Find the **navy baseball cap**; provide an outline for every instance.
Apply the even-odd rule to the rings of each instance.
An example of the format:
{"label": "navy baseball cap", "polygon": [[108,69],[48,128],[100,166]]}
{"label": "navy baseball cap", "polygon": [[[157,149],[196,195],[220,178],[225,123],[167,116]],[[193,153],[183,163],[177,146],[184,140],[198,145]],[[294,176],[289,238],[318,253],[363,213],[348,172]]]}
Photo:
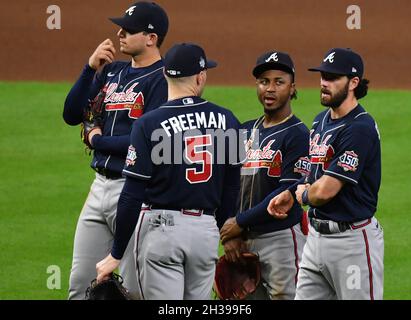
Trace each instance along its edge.
{"label": "navy baseball cap", "polygon": [[284,71],[293,75],[295,74],[295,69],[294,64],[290,56],[286,53],[278,51],[270,51],[258,57],[255,68],[253,70],[253,75],[257,78],[264,72],[268,70],[280,70]]}
{"label": "navy baseball cap", "polygon": [[182,43],[180,44],[176,44],[171,48],[169,49],[164,58],[165,71],[167,75],[172,78],[177,78],[191,76],[197,74],[206,69],[213,68],[217,66],[216,61],[208,60],[203,49],[199,46],[195,44],[191,43]]}
{"label": "navy baseball cap", "polygon": [[168,17],[165,11],[160,6],[153,2],[148,2],[142,1],[134,4],[127,9],[124,16],[120,18],[109,18],[112,22],[118,25],[128,32],[132,33],[136,33],[140,32],[145,31],[149,33],[155,33],[159,36],[163,36],[163,37],[167,34],[169,23]]}
{"label": "navy baseball cap", "polygon": [[352,76],[356,76],[361,79],[363,76],[364,68],[363,61],[360,55],[348,48],[333,48],[327,52],[320,66],[315,68],[308,69],[309,71],[318,72],[323,72],[341,75]]}

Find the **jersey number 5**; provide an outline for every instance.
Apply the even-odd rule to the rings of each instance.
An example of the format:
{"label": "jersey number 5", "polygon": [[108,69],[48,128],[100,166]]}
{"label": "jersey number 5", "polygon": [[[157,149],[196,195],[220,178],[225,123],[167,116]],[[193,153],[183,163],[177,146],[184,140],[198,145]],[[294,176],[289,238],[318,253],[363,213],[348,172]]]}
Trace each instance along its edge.
{"label": "jersey number 5", "polygon": [[185,156],[190,163],[198,163],[202,165],[202,170],[198,170],[193,168],[186,169],[186,180],[192,184],[207,182],[211,178],[212,174],[212,164],[213,158],[211,152],[206,150],[202,150],[203,147],[212,145],[211,135],[204,135],[198,136],[185,137]]}

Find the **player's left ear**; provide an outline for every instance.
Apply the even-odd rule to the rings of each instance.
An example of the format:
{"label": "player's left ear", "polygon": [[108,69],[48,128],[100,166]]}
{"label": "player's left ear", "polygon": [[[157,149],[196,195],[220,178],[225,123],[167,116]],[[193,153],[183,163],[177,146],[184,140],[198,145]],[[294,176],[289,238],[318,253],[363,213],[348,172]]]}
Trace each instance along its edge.
{"label": "player's left ear", "polygon": [[295,83],[292,83],[291,86],[290,92],[290,96],[293,97],[296,93],[296,88]]}
{"label": "player's left ear", "polygon": [[350,79],[349,80],[349,90],[354,90],[359,85],[360,81],[359,77],[354,77]]}
{"label": "player's left ear", "polygon": [[157,34],[153,33],[149,33],[148,35],[147,46],[152,47],[152,46],[156,46],[158,39],[158,38]]}
{"label": "player's left ear", "polygon": [[196,81],[197,79],[197,85],[201,86],[205,85],[205,84],[207,77],[206,70],[201,71],[198,75],[197,73]]}

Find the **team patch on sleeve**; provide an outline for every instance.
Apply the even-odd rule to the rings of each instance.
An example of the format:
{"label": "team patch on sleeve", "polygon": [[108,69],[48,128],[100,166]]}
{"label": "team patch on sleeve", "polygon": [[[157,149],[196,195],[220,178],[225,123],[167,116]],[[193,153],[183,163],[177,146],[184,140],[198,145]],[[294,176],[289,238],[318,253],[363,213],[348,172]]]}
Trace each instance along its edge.
{"label": "team patch on sleeve", "polygon": [[309,175],[311,167],[311,163],[309,158],[307,157],[300,157],[298,161],[295,163],[294,168],[294,173],[298,173],[302,175],[302,176],[306,176]]}
{"label": "team patch on sleeve", "polygon": [[135,163],[136,158],[137,158],[135,149],[131,144],[128,149],[128,152],[126,160],[126,165],[129,166],[133,166]]}
{"label": "team patch on sleeve", "polygon": [[357,169],[359,162],[359,158],[357,154],[353,151],[345,151],[339,158],[337,165],[343,168],[344,171],[350,171],[355,172]]}

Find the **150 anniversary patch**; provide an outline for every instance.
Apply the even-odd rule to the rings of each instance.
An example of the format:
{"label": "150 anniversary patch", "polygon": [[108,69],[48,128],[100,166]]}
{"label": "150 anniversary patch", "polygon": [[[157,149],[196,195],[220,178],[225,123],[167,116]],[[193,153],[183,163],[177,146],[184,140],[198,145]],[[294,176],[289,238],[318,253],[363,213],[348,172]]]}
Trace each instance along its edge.
{"label": "150 anniversary patch", "polygon": [[355,172],[357,169],[359,163],[359,159],[357,154],[353,151],[345,151],[339,158],[337,165],[343,168],[344,171],[350,171]]}
{"label": "150 anniversary patch", "polygon": [[126,165],[129,166],[133,166],[135,163],[136,158],[137,158],[135,149],[131,144],[128,149],[128,152],[126,160]]}

